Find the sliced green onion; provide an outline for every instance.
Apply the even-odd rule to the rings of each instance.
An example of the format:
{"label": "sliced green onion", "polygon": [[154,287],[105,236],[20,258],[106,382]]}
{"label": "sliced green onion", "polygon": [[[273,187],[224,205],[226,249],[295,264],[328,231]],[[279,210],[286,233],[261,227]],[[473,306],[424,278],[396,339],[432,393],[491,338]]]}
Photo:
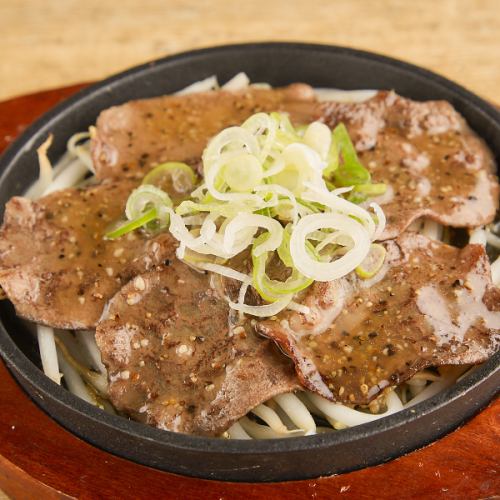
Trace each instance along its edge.
{"label": "sliced green onion", "polygon": [[125,213],[128,219],[131,220],[138,218],[147,210],[153,207],[157,209],[157,215],[160,216],[162,207],[172,207],[173,205],[169,195],[160,189],[152,185],[143,184],[134,190],[129,197],[126,204]]}
{"label": "sliced green onion", "polygon": [[320,155],[321,159],[326,160],[331,148],[332,138],[332,134],[328,126],[320,122],[312,122],[307,128],[304,133],[303,139],[304,143],[316,151]]}
{"label": "sliced green onion", "polygon": [[367,184],[355,185],[353,189],[354,192],[365,194],[368,196],[377,196],[381,195],[385,193],[387,189],[387,185],[384,183],[376,183],[374,184]]}
{"label": "sliced green onion", "polygon": [[348,200],[353,203],[359,204],[367,200],[368,197],[378,196],[384,194],[387,188],[387,185],[383,183],[379,183],[377,184],[365,184],[354,186],[351,192],[348,197]]}
{"label": "sliced green onion", "polygon": [[263,175],[263,169],[260,161],[253,155],[244,152],[243,154],[229,158],[228,163],[223,167],[222,174],[223,179],[230,189],[236,192],[249,192],[262,183]]}
{"label": "sliced green onion", "polygon": [[[281,245],[277,248],[278,255],[283,263],[288,267],[293,268],[293,260],[291,256],[290,249],[290,239],[293,228],[289,223],[285,228],[283,232],[283,236]],[[310,241],[306,241],[306,249],[310,257],[314,259],[319,261],[320,257],[314,246]],[[321,233],[321,234],[323,238],[323,234]]]}
{"label": "sliced green onion", "polygon": [[269,115],[276,121],[278,127],[276,135],[275,147],[280,150],[284,149],[287,145],[301,141],[301,138],[298,134],[296,130],[291,123],[288,115],[281,113],[274,112]]}
{"label": "sliced green onion", "polygon": [[[286,114],[274,113],[256,113],[241,126],[225,129],[210,141],[202,156],[204,176],[203,183],[195,188],[197,178],[194,171],[185,163],[169,162],[158,166],[146,176],[141,186],[133,191],[127,201],[125,212],[129,222],[108,233],[106,237],[117,238],[140,227],[167,229],[179,243],[176,253],[178,257],[193,266],[242,281],[237,303],[230,302],[230,307],[243,313],[263,317],[275,314],[290,304],[294,294],[308,287],[314,280],[327,281],[339,278],[356,269],[368,276],[375,265],[364,260],[370,249],[370,244],[380,236],[385,226],[385,217],[380,207],[373,203],[366,207],[351,203],[346,197],[362,199],[384,193],[385,184],[371,184],[370,174],[360,162],[344,125],[340,124],[332,133],[327,126],[318,122],[295,128]],[[250,247],[253,266],[251,276],[244,275],[227,265],[227,260],[237,256]],[[246,290],[251,284],[269,304],[254,307],[244,303]],[[280,259],[279,266],[288,278],[282,281],[267,274],[266,267],[271,259]],[[176,198],[175,193],[189,193],[189,199]],[[171,199],[167,192],[171,192],[175,201],[175,210]],[[299,304],[294,304],[295,309],[304,307]],[[283,222],[289,225],[283,230]]]}
{"label": "sliced green onion", "polygon": [[243,151],[258,156],[260,151],[259,145],[257,139],[251,132],[240,127],[229,127],[218,134],[210,141],[203,153],[203,163],[206,178],[206,170],[211,168],[215,161],[219,161],[223,154],[230,154],[235,152],[239,153]]}
{"label": "sliced green onion", "polygon": [[195,173],[189,165],[179,162],[168,162],[159,165],[152,169],[143,179],[142,184],[146,184],[153,185],[167,192],[171,192],[171,187],[179,194],[190,193],[194,188],[197,182],[197,178]]}
{"label": "sliced green onion", "polygon": [[310,202],[301,198],[297,198],[297,202],[304,207],[305,207],[313,213],[319,213],[322,211],[319,205],[313,202]]}
{"label": "sliced green onion", "polygon": [[298,220],[298,207],[296,197],[288,190],[281,185],[271,184],[267,184],[265,185],[256,187],[255,191],[259,193],[268,193],[263,197],[269,204],[275,199],[278,201],[272,207],[275,214],[281,213],[283,220],[291,220],[295,225]]}
{"label": "sliced green onion", "polygon": [[[351,218],[340,213],[322,213],[318,214],[307,215],[300,220],[291,236],[290,245],[290,251],[294,265],[301,273],[310,278],[322,282],[335,280],[351,272],[361,263],[368,253],[370,246],[370,235],[365,227]],[[352,247],[340,258],[332,262],[319,262],[312,259],[307,250],[306,242],[309,234],[319,229],[331,229],[341,231],[349,235],[353,243]]]}
{"label": "sliced green onion", "polygon": [[253,252],[257,255],[274,250],[279,246],[282,240],[283,229],[281,225],[277,220],[257,214],[239,214],[228,223],[224,231],[223,247],[225,251],[229,253],[234,246],[239,232],[253,228],[264,228],[268,230],[266,234],[270,235],[262,243],[253,248]]}
{"label": "sliced green onion", "polygon": [[334,184],[327,179],[323,179],[325,180],[325,183],[329,191],[332,191],[337,188],[336,187]]}
{"label": "sliced green onion", "polygon": [[278,124],[271,116],[265,113],[258,113],[248,118],[241,127],[251,132],[258,139],[261,150],[259,156],[260,161],[264,162],[268,156],[275,141]]}
{"label": "sliced green onion", "polygon": [[358,267],[356,267],[355,271],[358,276],[363,279],[368,279],[373,277],[379,272],[383,265],[385,259],[386,253],[385,247],[380,244],[372,243],[368,254]]}
{"label": "sliced green onion", "polygon": [[221,203],[196,203],[190,200],[186,200],[178,205],[175,210],[178,215],[184,216],[190,214],[204,213],[204,212],[216,214],[223,217],[234,217],[240,213],[248,213],[257,212],[259,205],[254,203],[229,203],[225,202]]}
{"label": "sliced green onion", "polygon": [[290,248],[291,226],[287,225],[283,232],[283,236],[282,241],[280,245],[277,250],[278,255],[285,266],[292,268],[293,266],[293,261],[290,252]]}
{"label": "sliced green onion", "polygon": [[371,179],[369,171],[362,165],[357,156],[357,154],[344,124],[342,123],[335,127],[333,134],[333,138],[342,157],[342,161],[333,174],[333,179],[336,185],[341,186],[349,186],[370,183]]}
{"label": "sliced green onion", "polygon": [[344,190],[340,188],[335,192],[327,192],[329,191],[319,189],[318,187],[311,184],[306,184],[310,191],[303,194],[304,199],[307,201],[313,201],[321,204],[335,212],[344,214],[357,219],[368,229],[370,238],[375,232],[376,226],[370,213],[363,208],[343,198],[338,195]]}
{"label": "sliced green onion", "polygon": [[332,132],[331,139],[330,148],[326,157],[327,165],[323,171],[323,176],[325,180],[329,189],[332,191],[333,187],[328,186],[328,182],[327,180],[331,178],[333,173],[338,169],[339,163],[339,153],[336,141],[335,141]]}
{"label": "sliced green onion", "polygon": [[324,164],[317,152],[304,144],[295,143],[286,147],[282,153],[285,166],[283,170],[274,176],[270,178],[272,183],[281,185],[290,191],[295,195],[300,195],[304,188],[304,183],[309,182],[318,183],[321,179]]}
{"label": "sliced green onion", "polygon": [[300,273],[296,268],[292,267],[292,274],[286,281],[282,282],[270,279],[266,273],[266,266],[269,256],[269,252],[264,252],[257,256],[255,250],[266,243],[271,235],[267,232],[260,235],[253,243],[252,256],[253,269],[252,274],[252,284],[262,298],[270,302],[274,302],[283,298],[283,296],[296,293],[306,288],[312,284],[313,280],[307,278]]}
{"label": "sliced green onion", "polygon": [[139,228],[144,226],[149,223],[155,220],[157,216],[156,208],[152,208],[147,211],[142,215],[137,218],[130,221],[122,225],[116,229],[105,234],[105,237],[109,239],[116,239]]}

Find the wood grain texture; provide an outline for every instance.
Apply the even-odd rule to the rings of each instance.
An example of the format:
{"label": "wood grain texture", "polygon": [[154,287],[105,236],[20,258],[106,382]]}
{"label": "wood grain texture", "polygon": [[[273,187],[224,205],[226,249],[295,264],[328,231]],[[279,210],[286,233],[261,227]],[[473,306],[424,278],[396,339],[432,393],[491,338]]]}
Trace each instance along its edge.
{"label": "wood grain texture", "polygon": [[[283,498],[290,500],[306,498],[399,499],[426,498],[488,498],[500,493],[500,478],[498,474],[500,459],[500,401],[494,403],[462,428],[452,433],[433,445],[383,465],[337,476],[306,481],[268,484],[226,483],[187,478],[141,466],[102,451],[77,438],[65,430],[38,408],[23,392],[0,361],[0,487],[14,499],[35,498],[110,498],[131,499],[154,498],[252,499]],[[57,90],[14,99],[0,104],[0,151],[38,115],[82,86]]]}
{"label": "wood grain texture", "polygon": [[421,0],[412,2],[405,0],[261,0],[238,2],[228,0],[51,0],[1,0],[0,5],[0,99],[32,91],[102,78],[133,65],[180,51],[218,44],[268,40],[293,40],[344,45],[378,52],[412,62],[436,71],[468,87],[477,93],[496,102],[500,102],[500,20],[498,0]]}

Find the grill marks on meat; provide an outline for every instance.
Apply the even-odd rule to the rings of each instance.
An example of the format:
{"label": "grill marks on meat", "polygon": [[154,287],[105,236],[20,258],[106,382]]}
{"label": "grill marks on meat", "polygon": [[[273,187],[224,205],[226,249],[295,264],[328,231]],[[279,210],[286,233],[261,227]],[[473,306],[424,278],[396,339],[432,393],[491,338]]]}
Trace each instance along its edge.
{"label": "grill marks on meat", "polygon": [[98,326],[96,338],[110,377],[110,398],[116,408],[128,414],[133,418],[167,430],[206,435],[218,435],[254,407],[278,394],[291,391],[299,387],[291,362],[279,352],[273,343],[240,326],[230,330],[228,322],[229,309],[225,300],[221,300],[209,285],[208,276],[194,271],[178,261],[168,267],[138,276],[116,294]]}
{"label": "grill marks on meat", "polygon": [[261,321],[257,326],[258,332],[277,341],[294,360],[299,377],[305,386],[330,400],[365,405],[386,387],[398,385],[425,367],[449,364],[481,363],[497,350],[500,339],[500,290],[492,285],[489,263],[483,247],[479,245],[470,245],[461,250],[409,233],[385,243],[388,253],[383,269],[371,280],[361,280],[353,273],[348,277],[329,283],[316,283],[303,301],[312,309],[308,317],[292,312],[281,313],[276,320]]}
{"label": "grill marks on meat", "polygon": [[4,223],[0,231],[0,285],[13,303],[19,315],[36,322],[60,328],[82,329],[94,327],[97,322],[108,299],[134,276],[173,256],[175,248],[174,241],[168,233],[149,240],[137,232],[113,241],[102,239],[112,223],[121,218],[127,198],[136,183],[128,180],[117,182],[105,182],[99,185],[80,189],[67,189],[47,196],[35,202],[21,197],[13,197],[6,206]]}
{"label": "grill marks on meat", "polygon": [[312,88],[304,84],[294,84],[280,89],[262,89],[250,88],[236,93],[222,90],[177,96],[169,96],[133,101],[107,109],[100,114],[96,126],[96,135],[92,141],[92,155],[98,178],[114,177],[126,175],[142,175],[154,165],[167,161],[183,161],[193,165],[197,164],[210,138],[225,128],[234,125],[239,125],[247,118],[256,112],[287,111],[295,121],[302,123],[314,121],[310,113],[316,111],[308,105],[315,98]]}
{"label": "grill marks on meat", "polygon": [[378,199],[387,217],[387,225],[381,239],[394,238],[404,231],[412,221],[420,217],[428,217],[446,225],[457,227],[473,227],[491,222],[498,207],[499,190],[497,179],[494,174],[494,161],[491,153],[483,142],[470,129],[463,118],[445,101],[418,102],[403,98],[391,92],[379,92],[374,98],[362,103],[320,103],[321,115],[330,128],[343,121],[346,125],[363,163],[370,171],[374,182],[385,182],[388,186],[388,192]]}

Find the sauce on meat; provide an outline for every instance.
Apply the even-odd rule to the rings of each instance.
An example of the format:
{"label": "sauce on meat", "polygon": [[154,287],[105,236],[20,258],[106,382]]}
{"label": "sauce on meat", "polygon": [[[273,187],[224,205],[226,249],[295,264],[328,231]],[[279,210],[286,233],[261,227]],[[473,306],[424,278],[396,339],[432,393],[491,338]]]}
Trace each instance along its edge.
{"label": "sauce on meat", "polygon": [[258,332],[277,341],[294,360],[299,378],[306,387],[333,401],[339,401],[349,404],[367,404],[386,387],[400,384],[424,367],[451,364],[480,363],[497,350],[500,340],[500,290],[492,284],[488,261],[483,246],[470,245],[462,250],[429,240],[423,236],[407,233],[395,240],[386,242],[388,257],[383,269],[367,283],[353,274],[330,283],[317,283],[306,294],[303,303],[312,309],[312,314],[306,315],[288,311],[280,313],[275,320],[270,319],[259,322],[256,328]]}
{"label": "sauce on meat", "polygon": [[138,182],[124,179],[118,182],[107,181],[101,184],[80,189],[68,189],[56,192],[37,201],[14,197],[7,203],[3,226],[0,231],[0,284],[20,315],[35,322],[59,328],[86,329],[95,327],[106,303],[121,287],[137,274],[175,256],[176,241],[167,232],[151,239],[138,231],[113,241],[103,238],[111,223],[121,218],[127,198]]}
{"label": "sauce on meat", "polygon": [[209,139],[223,128],[241,123],[255,111],[287,111],[295,124],[321,120],[332,128],[340,122],[345,123],[363,163],[370,172],[374,182],[387,184],[387,192],[379,198],[368,200],[379,202],[386,213],[387,223],[382,239],[395,238],[417,218],[426,217],[454,227],[473,227],[491,222],[498,207],[499,187],[494,172],[493,156],[485,144],[468,126],[463,118],[445,101],[418,102],[384,91],[361,103],[317,102],[311,87],[303,84],[296,84],[280,89],[250,89],[236,93],[223,91],[180,96],[168,96],[129,102],[102,112],[98,120],[92,146],[98,176],[102,178],[129,175],[142,176],[153,166],[165,161],[186,161],[192,165],[199,165],[201,154]]}
{"label": "sauce on meat", "polygon": [[123,287],[111,301],[97,328],[96,338],[104,361],[109,370],[111,400],[116,408],[137,419],[167,430],[207,435],[218,435],[254,407],[276,395],[300,388],[290,361],[279,352],[272,342],[255,335],[249,324],[237,326],[232,322],[228,305],[209,285],[209,276],[198,272],[177,261],[166,267],[139,276]]}
{"label": "sauce on meat", "polygon": [[399,96],[392,92],[380,92],[373,98],[363,103],[321,103],[321,117],[330,128],[341,122],[345,124],[359,153],[360,159],[370,172],[374,181],[387,183],[388,191],[379,198],[370,199],[380,203],[387,217],[387,226],[380,239],[390,239],[396,237],[418,218],[428,217],[445,225],[456,227],[471,227],[486,224],[492,221],[498,208],[499,190],[497,178],[494,174],[494,159],[486,145],[471,130],[463,119],[448,102],[440,101],[417,102]]}
{"label": "sauce on meat", "polygon": [[251,88],[236,92],[231,92],[223,90],[176,96],[168,96],[133,101],[107,109],[100,114],[96,124],[96,134],[92,142],[92,155],[98,178],[121,177],[125,175],[142,176],[153,166],[166,161],[184,161],[196,167],[209,139],[225,128],[239,124],[256,112],[287,111],[299,124],[315,120],[310,113],[315,111],[307,104],[315,100],[312,88],[304,84],[294,84],[280,89],[263,89]]}
{"label": "sauce on meat", "polygon": [[[312,88],[301,83],[278,89],[249,88],[238,92],[221,91],[132,101],[101,112],[92,141],[92,156],[100,184],[55,192],[36,201],[15,197],[8,202],[0,235],[0,284],[20,316],[57,328],[80,329],[97,328],[96,339],[109,372],[110,398],[116,408],[133,418],[164,429],[203,435],[218,435],[254,407],[276,395],[305,387],[329,399],[352,405],[367,404],[388,387],[398,385],[426,366],[479,363],[496,351],[500,338],[500,290],[492,285],[487,257],[482,246],[472,245],[460,250],[405,231],[416,218],[425,217],[453,227],[473,227],[491,222],[498,207],[499,189],[492,154],[449,103],[441,101],[417,102],[383,91],[363,103],[317,102]],[[388,218],[382,238],[388,254],[381,270],[370,280],[361,280],[355,273],[330,283],[317,282],[293,299],[308,307],[308,314],[287,310],[267,320],[246,319],[238,324],[223,295],[237,299],[241,283],[196,272],[175,258],[176,241],[167,232],[150,236],[138,230],[113,241],[103,238],[111,223],[121,218],[128,195],[152,167],[166,161],[184,161],[197,168],[208,140],[225,127],[239,124],[256,112],[288,112],[295,125],[321,120],[331,127],[344,122],[361,159],[375,182],[387,184],[387,191],[377,199]],[[232,266],[250,273],[248,254],[242,253],[233,259]],[[249,289],[250,303],[261,304],[260,295]],[[284,270],[268,265],[271,278]],[[293,359],[281,355],[276,344]]]}

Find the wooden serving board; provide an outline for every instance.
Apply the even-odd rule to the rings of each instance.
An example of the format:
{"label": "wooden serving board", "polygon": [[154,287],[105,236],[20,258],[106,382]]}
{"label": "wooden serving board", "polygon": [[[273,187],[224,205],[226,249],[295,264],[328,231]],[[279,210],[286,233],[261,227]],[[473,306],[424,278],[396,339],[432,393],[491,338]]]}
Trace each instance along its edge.
{"label": "wooden serving board", "polygon": [[[301,498],[403,499],[408,498],[487,498],[500,494],[500,478],[497,471],[500,464],[500,400],[494,403],[460,429],[428,447],[382,465],[346,474],[313,480],[267,484],[231,483],[193,479],[155,470],[117,457],[92,446],[65,430],[36,406],[16,383],[4,365],[0,361],[0,489],[13,498],[118,498],[122,499],[159,498],[247,499],[284,498],[291,500]],[[85,86],[79,85],[16,98],[0,103],[0,152],[37,117],[58,102]]]}

